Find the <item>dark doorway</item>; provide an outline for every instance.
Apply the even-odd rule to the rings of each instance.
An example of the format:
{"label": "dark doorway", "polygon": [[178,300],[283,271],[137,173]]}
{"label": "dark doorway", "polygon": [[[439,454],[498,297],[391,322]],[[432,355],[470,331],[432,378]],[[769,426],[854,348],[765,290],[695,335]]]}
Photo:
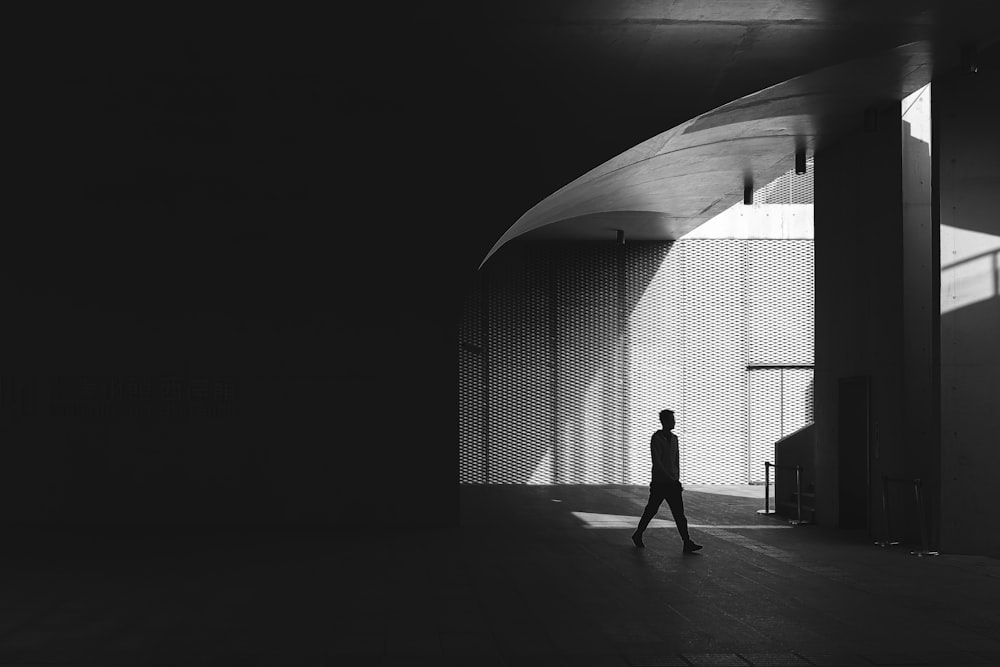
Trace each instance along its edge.
{"label": "dark doorway", "polygon": [[869,528],[870,450],[869,402],[870,384],[869,377],[840,378],[839,387],[838,432],[839,470],[839,512],[841,528]]}

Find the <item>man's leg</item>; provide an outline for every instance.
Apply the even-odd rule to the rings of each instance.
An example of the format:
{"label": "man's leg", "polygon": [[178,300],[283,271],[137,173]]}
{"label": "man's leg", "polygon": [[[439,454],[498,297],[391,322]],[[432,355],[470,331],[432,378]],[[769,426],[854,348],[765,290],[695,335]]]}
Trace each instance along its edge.
{"label": "man's leg", "polygon": [[636,547],[645,547],[642,538],[642,534],[650,522],[657,512],[664,499],[663,490],[651,484],[648,501],[635,531],[632,535],[632,540]]}
{"label": "man's leg", "polygon": [[682,488],[679,482],[671,485],[669,491],[666,495],[665,499],[669,506],[676,525],[684,544],[684,551],[689,552],[695,551],[703,547],[696,544],[691,540],[688,528],[688,522],[685,515],[682,494]]}

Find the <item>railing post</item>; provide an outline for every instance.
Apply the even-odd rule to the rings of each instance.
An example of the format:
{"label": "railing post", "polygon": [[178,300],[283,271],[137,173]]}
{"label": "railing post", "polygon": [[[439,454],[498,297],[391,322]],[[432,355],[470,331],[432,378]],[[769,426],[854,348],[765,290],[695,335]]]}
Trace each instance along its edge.
{"label": "railing post", "polygon": [[801,524],[802,518],[802,494],[801,477],[802,467],[797,465],[796,468],[796,473],[797,517],[798,520]]}
{"label": "railing post", "polygon": [[802,469],[801,465],[795,465],[796,481],[796,503],[797,519],[790,522],[793,525],[800,525],[804,523],[802,516],[802,494],[801,477]]}
{"label": "railing post", "polygon": [[770,469],[772,465],[769,461],[764,461],[765,471],[765,506],[764,510],[758,510],[758,514],[763,514],[768,515],[774,513],[770,508],[769,504],[770,492],[769,494],[770,474]]}
{"label": "railing post", "polygon": [[766,461],[765,464],[765,513],[768,514],[770,513],[769,499],[770,497],[769,489],[770,477],[770,462]]}
{"label": "railing post", "polygon": [[770,482],[770,468],[780,469],[795,470],[796,474],[796,492],[797,518],[793,519],[788,522],[792,525],[799,525],[809,523],[802,518],[802,471],[803,469],[801,465],[791,466],[778,465],[765,461],[765,509],[756,511],[759,514],[773,514],[778,511],[770,509],[770,494],[769,490]]}

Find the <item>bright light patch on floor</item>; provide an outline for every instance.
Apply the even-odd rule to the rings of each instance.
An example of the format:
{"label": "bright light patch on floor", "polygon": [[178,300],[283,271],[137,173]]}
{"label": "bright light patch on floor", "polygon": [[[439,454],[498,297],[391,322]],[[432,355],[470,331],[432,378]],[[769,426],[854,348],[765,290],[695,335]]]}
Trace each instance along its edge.
{"label": "bright light patch on floor", "polygon": [[766,494],[764,485],[760,484],[683,484],[684,491],[696,493],[706,493],[716,495],[751,498],[764,500]]}
{"label": "bright light patch on floor", "polygon": [[[587,529],[620,529],[627,528],[634,529],[638,523],[639,517],[633,516],[580,512],[571,512],[583,525]],[[723,529],[784,529],[791,527],[788,525],[778,524],[712,525],[708,525],[689,523],[689,528],[696,529],[706,529],[710,528]],[[654,518],[647,528],[676,528],[676,524],[670,520],[658,519]]]}
{"label": "bright light patch on floor", "polygon": [[[639,517],[619,515],[581,512],[572,512],[573,515],[583,523],[585,528],[635,528],[638,522]],[[675,527],[676,524],[672,521],[653,518],[648,528],[658,528]]]}

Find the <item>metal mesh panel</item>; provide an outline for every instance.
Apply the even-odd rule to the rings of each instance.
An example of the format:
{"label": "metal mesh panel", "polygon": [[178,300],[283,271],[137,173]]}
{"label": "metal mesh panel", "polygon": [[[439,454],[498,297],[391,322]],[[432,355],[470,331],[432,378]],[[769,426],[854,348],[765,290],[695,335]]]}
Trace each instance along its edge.
{"label": "metal mesh panel", "polygon": [[757,369],[748,372],[748,422],[749,482],[763,482],[765,477],[764,461],[774,462],[774,444],[782,435],[782,369]]}
{"label": "metal mesh panel", "polygon": [[[690,483],[742,483],[762,477],[763,461],[773,456],[773,442],[811,420],[811,369],[747,371],[747,363],[763,365],[811,364],[812,358],[812,245],[810,241],[689,240],[666,244],[556,246],[551,252],[538,246],[524,252],[488,289],[485,323],[467,315],[460,336],[460,480],[469,483],[644,483],[649,479],[649,435],[660,426],[656,415],[664,406],[677,411],[683,481]],[[467,310],[484,308],[473,294]],[[482,387],[489,386],[486,404]]]}
{"label": "metal mesh panel", "polygon": [[541,483],[551,476],[552,454],[551,422],[552,418],[550,341],[548,335],[549,302],[547,284],[547,266],[536,256],[530,256],[518,272],[516,280],[503,281],[491,288],[488,310],[490,320],[487,345],[489,357],[488,483]]}
{"label": "metal mesh panel", "polygon": [[782,437],[790,434],[813,421],[813,369],[784,369],[782,379]]}
{"label": "metal mesh panel", "polygon": [[754,191],[753,202],[758,205],[771,204],[813,204],[814,174],[814,158],[808,158],[806,162],[806,174],[795,174],[794,169],[790,170],[770,183]]}
{"label": "metal mesh panel", "polygon": [[749,365],[766,365],[813,364],[813,317],[814,313],[813,242],[808,240],[770,241],[747,241],[747,276]]}
{"label": "metal mesh panel", "polygon": [[767,369],[751,369],[748,373],[749,403],[748,426],[749,460],[749,482],[764,482],[764,465],[765,461],[775,462],[775,442],[801,428],[812,421],[812,385],[813,373],[812,369],[787,368],[771,368]]}
{"label": "metal mesh panel", "polygon": [[683,300],[683,266],[675,249],[676,244],[629,244],[628,249],[628,262],[630,278],[625,286],[628,317],[628,406],[627,410],[624,483],[645,484],[649,482],[651,471],[649,440],[652,433],[661,427],[657,415],[662,408],[674,409],[680,416],[686,414],[684,399],[684,382],[685,370]]}
{"label": "metal mesh panel", "polygon": [[554,292],[556,296],[555,317],[557,413],[556,480],[561,483],[620,483],[622,479],[623,350],[619,308],[617,254],[621,249],[615,246],[589,244],[571,248],[560,254],[553,264]]}
{"label": "metal mesh panel", "polygon": [[682,307],[685,342],[684,412],[678,415],[677,433],[681,444],[681,475],[684,482],[711,483],[740,483],[746,481],[746,413],[744,293],[744,242],[727,240],[677,242],[684,268],[685,297]]}
{"label": "metal mesh panel", "polygon": [[459,331],[459,480],[464,483],[485,483],[486,447],[483,416],[484,402],[484,381],[483,364],[485,352],[482,330],[482,291],[478,285],[468,293]]}

